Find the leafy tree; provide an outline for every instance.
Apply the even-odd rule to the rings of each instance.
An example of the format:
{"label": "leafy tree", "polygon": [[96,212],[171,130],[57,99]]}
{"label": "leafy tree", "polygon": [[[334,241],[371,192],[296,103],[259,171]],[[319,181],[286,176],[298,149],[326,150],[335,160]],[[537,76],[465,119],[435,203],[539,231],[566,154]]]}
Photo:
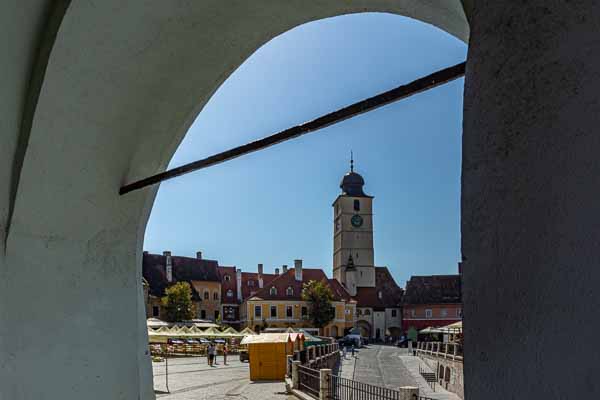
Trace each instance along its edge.
{"label": "leafy tree", "polygon": [[315,327],[322,328],[334,319],[335,315],[335,309],[332,305],[333,297],[333,293],[328,285],[320,281],[312,280],[304,284],[302,292],[302,299],[308,303],[310,312],[310,317]]}
{"label": "leafy tree", "polygon": [[193,319],[194,314],[194,308],[192,302],[192,292],[189,283],[185,282],[179,282],[165,289],[166,294],[162,299],[162,304],[165,308],[166,318],[168,322],[176,322]]}

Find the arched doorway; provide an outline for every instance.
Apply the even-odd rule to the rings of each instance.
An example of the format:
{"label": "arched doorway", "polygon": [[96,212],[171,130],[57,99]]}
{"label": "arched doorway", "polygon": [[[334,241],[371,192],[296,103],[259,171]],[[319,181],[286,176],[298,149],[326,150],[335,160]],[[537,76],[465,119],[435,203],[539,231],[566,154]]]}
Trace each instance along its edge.
{"label": "arched doorway", "polygon": [[[271,3],[232,6],[194,1],[187,3],[158,2],[140,12],[140,3],[109,0],[98,2],[72,2],[63,12],[7,6],[3,13],[7,20],[28,21],[13,43],[19,64],[6,79],[16,83],[3,93],[16,99],[9,111],[8,146],[0,146],[3,165],[1,183],[10,193],[1,201],[0,267],[5,277],[0,304],[11,304],[24,287],[45,297],[47,308],[59,311],[64,318],[81,322],[65,332],[54,317],[38,313],[39,304],[21,303],[0,313],[3,340],[0,354],[13,354],[6,367],[8,385],[0,385],[0,398],[33,398],[41,391],[53,397],[98,399],[113,398],[116,392],[125,398],[153,398],[146,328],[142,312],[140,272],[143,233],[158,187],[154,187],[122,198],[117,193],[121,184],[164,170],[192,121],[218,87],[252,52],[270,39],[294,27],[316,19],[364,11],[388,12],[409,16],[437,26],[466,41],[469,29],[459,0],[438,3],[391,1],[366,6],[364,1],[330,2],[286,2],[273,9]],[[47,334],[23,348],[4,347],[19,341],[20,333],[42,325],[50,328]],[[42,360],[35,356],[56,343],[69,343],[69,354],[57,352]],[[13,36],[13,24],[1,24],[7,38]],[[36,364],[32,377],[22,372],[29,363]],[[40,26],[54,29],[39,39]],[[100,287],[103,291],[90,302],[88,296]],[[80,385],[69,385],[73,376],[79,377]],[[86,362],[96,351],[99,356],[94,363]],[[46,291],[61,286],[59,296]],[[245,24],[233,24],[242,14]],[[22,315],[37,316],[23,322]],[[121,336],[123,330],[139,334]],[[5,230],[4,215],[10,215]],[[73,278],[77,284],[63,284]]]}
{"label": "arched doorway", "polygon": [[335,325],[331,327],[331,336],[334,337],[334,338],[339,336],[338,334],[338,330],[337,325],[336,327]]}
{"label": "arched doorway", "polygon": [[370,323],[364,320],[361,320],[357,321],[356,325],[360,331],[362,337],[371,338],[372,332],[372,328]]}

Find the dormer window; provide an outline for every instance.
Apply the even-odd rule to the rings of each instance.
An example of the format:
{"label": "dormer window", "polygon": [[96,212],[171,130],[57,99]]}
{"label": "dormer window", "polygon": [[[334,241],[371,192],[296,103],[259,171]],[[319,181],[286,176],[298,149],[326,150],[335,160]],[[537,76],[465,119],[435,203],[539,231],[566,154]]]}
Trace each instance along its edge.
{"label": "dormer window", "polygon": [[277,295],[277,289],[275,287],[271,287],[270,290],[270,295]]}
{"label": "dormer window", "polygon": [[286,292],[287,296],[293,296],[294,292],[293,288],[291,286],[287,288]]}
{"label": "dormer window", "polygon": [[252,280],[248,280],[247,286],[248,285],[250,287],[254,286],[254,281]]}

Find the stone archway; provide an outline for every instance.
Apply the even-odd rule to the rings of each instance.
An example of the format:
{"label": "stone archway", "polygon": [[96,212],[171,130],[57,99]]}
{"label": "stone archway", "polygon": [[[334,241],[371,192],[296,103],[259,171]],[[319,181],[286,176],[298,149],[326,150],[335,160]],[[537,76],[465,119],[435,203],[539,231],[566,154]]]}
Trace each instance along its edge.
{"label": "stone archway", "polygon": [[[0,270],[2,274],[0,296],[0,354],[10,354],[4,365],[0,397],[18,400],[48,396],[69,400],[84,397],[91,400],[113,398],[117,392],[122,398],[149,399],[154,398],[143,308],[140,265],[144,230],[158,187],[119,197],[119,185],[164,170],[191,123],[219,85],[257,48],[279,34],[309,21],[350,13],[371,11],[392,13],[408,16],[434,25],[466,41],[469,29],[460,0],[442,2],[380,1],[309,2],[294,0],[275,5],[269,1],[239,2],[234,6],[216,2],[156,2],[140,11],[143,1],[59,1],[64,10],[54,10],[42,1],[38,7],[5,6],[0,16],[3,36],[14,38],[6,51],[14,65],[2,74],[3,99],[8,106],[0,107],[0,119],[3,123],[0,151]],[[22,346],[22,332],[34,332],[40,326],[46,326],[46,334]],[[36,297],[9,307],[25,288]],[[40,312],[39,297],[52,313]],[[61,321],[78,321],[68,327]]]}
{"label": "stone archway", "polygon": [[402,331],[400,327],[389,327],[386,333],[389,336],[394,340],[400,338],[402,335]]}
{"label": "stone archway", "polygon": [[360,330],[361,336],[368,338],[372,338],[372,328],[370,323],[364,320],[358,320],[356,324],[357,328]]}
{"label": "stone archway", "polygon": [[334,324],[331,328],[330,333],[331,336],[335,338],[339,336],[338,331],[337,325],[336,327]]}

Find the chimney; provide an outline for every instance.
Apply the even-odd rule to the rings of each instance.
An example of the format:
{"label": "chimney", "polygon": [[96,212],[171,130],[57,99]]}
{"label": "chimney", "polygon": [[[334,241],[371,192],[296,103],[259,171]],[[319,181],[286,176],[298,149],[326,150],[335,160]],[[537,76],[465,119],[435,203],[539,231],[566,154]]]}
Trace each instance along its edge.
{"label": "chimney", "polygon": [[288,266],[286,265],[282,265],[282,273],[285,274],[287,272],[288,268]]}
{"label": "chimney", "polygon": [[302,261],[301,259],[296,259],[295,261],[294,259],[295,278],[296,281],[301,281],[303,280]]}
{"label": "chimney", "polygon": [[173,281],[172,267],[172,263],[171,252],[169,251],[163,251],[163,256],[165,256],[166,260],[166,268],[165,266],[167,280],[169,283]]}
{"label": "chimney", "polygon": [[280,271],[279,273],[279,268],[275,268],[275,275],[279,275]]}
{"label": "chimney", "polygon": [[197,251],[196,254],[196,258],[198,259],[202,259],[202,251]]}
{"label": "chimney", "polygon": [[258,264],[258,282],[259,288],[263,288],[263,276],[262,278],[263,272],[263,264]]}
{"label": "chimney", "polygon": [[236,269],[236,281],[237,295],[238,301],[242,302],[243,298],[242,297],[242,270],[240,269]]}

